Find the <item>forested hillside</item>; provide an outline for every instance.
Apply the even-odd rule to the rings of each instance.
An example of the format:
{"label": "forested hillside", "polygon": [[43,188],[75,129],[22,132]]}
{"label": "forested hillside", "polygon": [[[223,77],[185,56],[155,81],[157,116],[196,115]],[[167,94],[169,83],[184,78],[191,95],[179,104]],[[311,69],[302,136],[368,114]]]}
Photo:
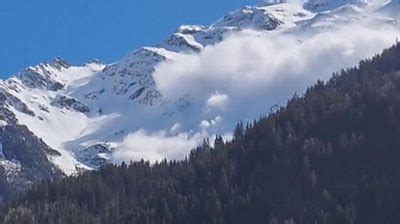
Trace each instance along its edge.
{"label": "forested hillside", "polygon": [[305,223],[338,224],[399,223],[400,216],[400,43],[374,58],[362,61],[358,67],[336,73],[327,83],[319,82],[309,88],[303,96],[294,96],[286,106],[253,123],[245,124],[239,123],[234,132],[234,139],[230,142],[225,142],[218,136],[212,148],[207,140],[183,161],[162,162],[152,165],[144,161],[118,166],[108,166],[96,172],[89,172],[77,177],[71,177],[51,182],[43,182],[20,199],[2,210],[3,223],[150,223],[154,224],[183,223],[256,223],[284,224]]}

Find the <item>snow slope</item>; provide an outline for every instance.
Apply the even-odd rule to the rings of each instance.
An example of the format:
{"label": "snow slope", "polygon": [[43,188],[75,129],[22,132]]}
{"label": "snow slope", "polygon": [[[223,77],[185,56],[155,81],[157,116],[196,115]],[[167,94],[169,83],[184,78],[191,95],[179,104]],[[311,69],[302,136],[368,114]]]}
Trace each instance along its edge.
{"label": "snow slope", "polygon": [[395,18],[399,19],[400,17],[400,1],[398,0],[393,0],[389,2],[384,6],[380,9],[379,8],[378,12],[390,18]]}

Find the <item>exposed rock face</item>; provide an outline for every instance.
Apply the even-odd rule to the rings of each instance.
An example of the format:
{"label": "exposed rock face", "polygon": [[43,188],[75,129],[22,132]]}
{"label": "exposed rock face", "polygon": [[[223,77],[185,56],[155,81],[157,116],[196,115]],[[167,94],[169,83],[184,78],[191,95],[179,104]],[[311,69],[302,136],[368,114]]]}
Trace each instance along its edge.
{"label": "exposed rock face", "polygon": [[78,156],[84,164],[95,169],[97,169],[106,164],[109,162],[109,156],[112,150],[112,146],[105,144],[96,144],[87,148],[80,151],[79,150]]}
{"label": "exposed rock face", "polygon": [[62,95],[57,95],[55,99],[54,98],[51,104],[51,105],[59,107],[77,111],[79,112],[86,113],[90,112],[90,109],[86,106],[80,102],[76,99],[68,96]]}
{"label": "exposed rock face", "polygon": [[49,160],[49,156],[59,156],[60,154],[56,151],[52,149],[45,143],[31,132],[26,126],[15,124],[16,121],[11,112],[3,109],[2,125],[0,128],[0,153],[0,194],[2,198],[6,199],[34,184],[44,179],[55,178],[65,175]]}

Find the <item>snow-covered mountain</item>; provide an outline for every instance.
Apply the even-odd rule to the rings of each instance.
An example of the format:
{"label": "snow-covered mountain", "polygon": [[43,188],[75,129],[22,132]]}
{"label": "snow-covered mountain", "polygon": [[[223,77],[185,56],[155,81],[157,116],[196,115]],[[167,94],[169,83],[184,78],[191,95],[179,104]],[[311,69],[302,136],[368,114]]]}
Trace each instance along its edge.
{"label": "snow-covered mountain", "polygon": [[[164,93],[162,88],[153,75],[161,64],[177,62],[183,57],[201,54],[235,34],[258,36],[272,35],[277,38],[282,35],[293,34],[307,38],[307,33],[322,34],[326,31],[340,27],[353,22],[397,26],[398,1],[389,2],[349,0],[311,0],[303,6],[289,3],[267,4],[243,8],[229,14],[210,26],[185,25],[178,28],[176,32],[154,47],[144,47],[129,54],[124,58],[113,64],[104,64],[95,60],[79,66],[73,66],[59,58],[52,62],[30,67],[6,80],[0,82],[0,143],[0,180],[3,193],[16,186],[22,188],[42,178],[56,177],[63,174],[69,175],[76,174],[83,170],[97,169],[102,165],[113,160],[113,154],[132,133],[141,133],[153,137],[160,136],[173,139],[167,144],[179,143],[178,139],[186,139],[193,145],[199,140],[217,133],[228,133],[237,119],[245,119],[254,114],[239,114],[230,117],[235,111],[226,108],[227,95],[217,89],[205,99],[208,109],[199,104],[204,103],[191,93],[183,91],[172,96]],[[156,145],[155,155],[145,159],[159,159],[160,155],[170,158],[182,158],[188,151],[171,153]],[[143,152],[136,152],[135,158],[143,157]],[[256,111],[258,117],[267,110]],[[220,114],[225,112],[226,118]],[[300,38],[298,42],[305,41]]]}

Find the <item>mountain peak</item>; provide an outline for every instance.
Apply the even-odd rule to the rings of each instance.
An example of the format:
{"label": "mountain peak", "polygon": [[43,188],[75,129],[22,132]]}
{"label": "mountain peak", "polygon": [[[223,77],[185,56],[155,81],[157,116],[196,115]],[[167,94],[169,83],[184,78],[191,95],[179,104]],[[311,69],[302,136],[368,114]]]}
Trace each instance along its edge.
{"label": "mountain peak", "polygon": [[251,28],[261,30],[271,30],[275,29],[282,23],[265,9],[266,8],[260,7],[251,6],[247,6],[241,9],[230,13],[221,19],[212,26],[215,27],[235,27],[241,29]]}
{"label": "mountain peak", "polygon": [[60,57],[56,57],[53,61],[51,65],[56,68],[60,70],[64,68],[69,68],[70,66],[70,64],[65,60]]}
{"label": "mountain peak", "polygon": [[57,73],[65,69],[70,68],[70,65],[63,59],[57,56],[51,63],[43,62],[38,65],[29,67],[16,75],[16,77],[24,83],[27,87],[34,88],[53,90],[53,91],[58,90],[63,87],[63,84],[57,81]]}

